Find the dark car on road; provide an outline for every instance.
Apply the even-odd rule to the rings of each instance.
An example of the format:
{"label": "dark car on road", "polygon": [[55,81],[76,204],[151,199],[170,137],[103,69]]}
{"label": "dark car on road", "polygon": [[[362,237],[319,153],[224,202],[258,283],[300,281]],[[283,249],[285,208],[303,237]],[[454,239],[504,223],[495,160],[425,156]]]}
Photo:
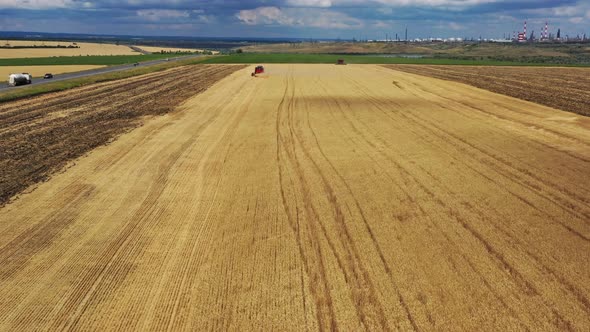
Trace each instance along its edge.
{"label": "dark car on road", "polygon": [[44,79],[51,79],[53,78],[53,74],[49,73],[48,73],[44,75]]}

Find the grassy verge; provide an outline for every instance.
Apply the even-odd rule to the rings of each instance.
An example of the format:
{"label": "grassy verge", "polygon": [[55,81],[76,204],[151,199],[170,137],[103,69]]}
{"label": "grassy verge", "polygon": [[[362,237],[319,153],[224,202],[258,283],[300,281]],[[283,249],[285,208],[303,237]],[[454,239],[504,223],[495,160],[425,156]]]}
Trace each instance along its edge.
{"label": "grassy verge", "polygon": [[35,66],[64,65],[117,65],[163,59],[187,54],[183,53],[181,54],[158,54],[136,55],[95,56],[74,56],[56,57],[32,58],[0,59],[0,66]]}
{"label": "grassy verge", "polygon": [[116,80],[142,75],[156,72],[180,66],[192,65],[201,63],[208,58],[204,57],[171,62],[145,67],[137,68],[110,73],[95,75],[77,79],[66,80],[57,82],[23,88],[11,91],[0,93],[0,102],[5,102],[48,93],[66,90],[91,84]]}
{"label": "grassy verge", "polygon": [[445,59],[441,58],[409,58],[378,56],[352,55],[309,54],[260,54],[248,53],[246,54],[237,54],[212,58],[209,59],[203,63],[211,63],[226,64],[233,63],[240,64],[263,63],[294,63],[335,64],[338,59],[344,59],[346,63],[353,64],[413,64],[436,65],[473,65],[496,66],[589,66],[572,64],[568,65],[560,64],[532,63],[512,61],[490,60]]}

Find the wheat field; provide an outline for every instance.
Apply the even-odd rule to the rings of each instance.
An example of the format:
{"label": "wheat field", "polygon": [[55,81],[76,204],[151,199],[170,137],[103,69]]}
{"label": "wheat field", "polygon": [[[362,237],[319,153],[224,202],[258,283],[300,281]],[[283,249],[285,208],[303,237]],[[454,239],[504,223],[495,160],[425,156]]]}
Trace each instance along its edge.
{"label": "wheat field", "polygon": [[105,331],[275,330],[284,331],[321,330],[463,330],[467,331],[590,330],[590,118],[460,84],[370,65],[268,65],[266,75],[250,77],[251,68],[239,70],[184,103],[177,111],[153,119],[106,146],[99,147],[0,210],[0,330],[96,330]]}
{"label": "wheat field", "polygon": [[[15,58],[36,58],[43,57],[66,56],[106,55],[140,55],[127,46],[123,45],[91,43],[75,43],[80,48],[40,48],[36,49],[32,48],[24,49],[8,49],[4,48],[0,49],[0,59]],[[67,46],[74,45],[73,42],[34,41],[19,40],[18,41],[0,39],[0,46],[49,46],[58,46],[56,45]]]}

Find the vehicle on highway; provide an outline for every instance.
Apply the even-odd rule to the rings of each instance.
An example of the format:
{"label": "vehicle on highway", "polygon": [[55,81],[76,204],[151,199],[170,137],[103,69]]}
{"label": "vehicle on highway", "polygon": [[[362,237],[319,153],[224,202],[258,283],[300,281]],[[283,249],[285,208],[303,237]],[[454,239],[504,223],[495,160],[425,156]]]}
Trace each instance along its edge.
{"label": "vehicle on highway", "polygon": [[46,79],[53,79],[54,75],[53,77],[53,74],[49,73],[46,73],[43,78]]}
{"label": "vehicle on highway", "polygon": [[24,75],[27,79],[27,84],[31,84],[32,82],[32,75],[28,73],[22,73],[22,75]]}
{"label": "vehicle on highway", "polygon": [[16,86],[30,84],[32,83],[32,76],[28,73],[22,73],[18,74],[10,74],[9,76],[8,85],[11,86]]}

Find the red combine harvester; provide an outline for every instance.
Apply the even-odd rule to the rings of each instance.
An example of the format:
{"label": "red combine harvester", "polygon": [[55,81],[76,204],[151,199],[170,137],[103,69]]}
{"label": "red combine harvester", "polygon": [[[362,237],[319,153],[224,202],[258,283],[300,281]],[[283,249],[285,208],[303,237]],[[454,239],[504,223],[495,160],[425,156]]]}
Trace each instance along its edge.
{"label": "red combine harvester", "polygon": [[263,74],[264,72],[264,67],[262,66],[258,66],[254,69],[256,70],[251,74],[253,77],[259,74]]}

